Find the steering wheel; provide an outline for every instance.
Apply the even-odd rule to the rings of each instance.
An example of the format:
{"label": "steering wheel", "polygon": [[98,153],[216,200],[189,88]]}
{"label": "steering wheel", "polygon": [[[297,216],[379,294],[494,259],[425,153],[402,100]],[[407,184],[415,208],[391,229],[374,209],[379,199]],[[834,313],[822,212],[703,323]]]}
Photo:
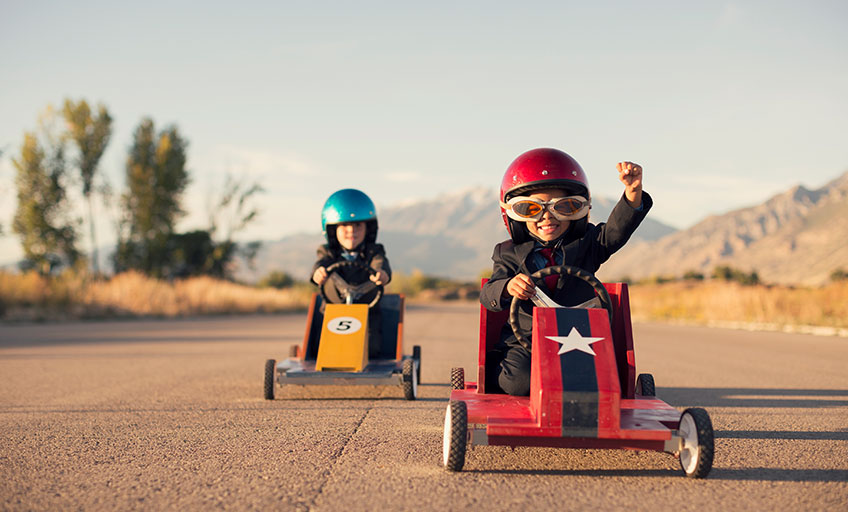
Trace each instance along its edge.
{"label": "steering wheel", "polygon": [[378,274],[378,272],[369,266],[359,261],[340,261],[330,265],[326,270],[328,275],[323,284],[319,287],[322,298],[327,303],[336,303],[328,297],[326,289],[328,283],[332,282],[339,294],[347,304],[352,304],[356,300],[366,294],[376,289],[377,293],[373,300],[368,304],[371,309],[382,297],[384,289],[383,285],[378,285],[369,280],[357,285],[351,285],[341,277],[339,270],[346,268],[352,268],[358,270],[364,270],[368,272],[369,276]]}
{"label": "steering wheel", "polygon": [[[537,287],[542,283],[544,278],[553,275],[567,275],[579,278],[591,285],[600,300],[602,307],[606,309],[609,315],[610,323],[612,323],[613,313],[612,302],[609,293],[600,281],[592,274],[580,268],[566,265],[545,267],[529,276]],[[510,307],[509,323],[519,343],[529,352],[531,349],[531,344],[524,335],[520,333],[519,316],[519,303],[530,299],[520,299],[514,295]]]}

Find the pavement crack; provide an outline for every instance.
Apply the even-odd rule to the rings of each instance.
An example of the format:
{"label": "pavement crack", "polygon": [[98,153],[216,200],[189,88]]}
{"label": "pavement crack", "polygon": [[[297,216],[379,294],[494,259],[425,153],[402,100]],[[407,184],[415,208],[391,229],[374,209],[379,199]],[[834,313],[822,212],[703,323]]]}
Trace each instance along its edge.
{"label": "pavement crack", "polygon": [[374,409],[374,405],[370,405],[364,412],[350,433],[336,452],[332,456],[333,462],[322,474],[323,480],[321,484],[310,503],[307,505],[307,510],[313,510],[318,500],[321,496],[335,468],[343,456],[349,443],[358,432],[364,421],[369,414]]}

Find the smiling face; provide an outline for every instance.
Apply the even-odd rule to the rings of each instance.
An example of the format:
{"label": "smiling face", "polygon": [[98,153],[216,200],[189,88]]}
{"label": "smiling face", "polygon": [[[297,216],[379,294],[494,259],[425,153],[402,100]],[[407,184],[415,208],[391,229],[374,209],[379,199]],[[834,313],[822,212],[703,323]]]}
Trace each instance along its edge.
{"label": "smiling face", "polygon": [[351,223],[342,223],[337,225],[336,230],[336,236],[339,243],[345,250],[352,250],[358,246],[364,241],[366,233],[366,226],[365,222],[353,222]]}
{"label": "smiling face", "polygon": [[[531,234],[544,241],[551,241],[555,240],[565,233],[570,225],[570,221],[566,220],[557,220],[546,208],[540,220],[536,222],[531,221],[526,223],[527,227]],[[543,201],[550,201],[551,199],[568,196],[566,191],[559,189],[540,189],[528,195],[531,197]]]}

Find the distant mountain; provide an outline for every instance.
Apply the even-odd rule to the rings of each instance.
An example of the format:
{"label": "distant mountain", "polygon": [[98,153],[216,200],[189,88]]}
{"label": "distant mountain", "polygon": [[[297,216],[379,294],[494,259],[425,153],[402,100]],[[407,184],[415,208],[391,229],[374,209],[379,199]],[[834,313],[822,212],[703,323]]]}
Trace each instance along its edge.
{"label": "distant mountain", "polygon": [[723,215],[709,217],[688,229],[670,234],[657,241],[633,241],[602,267],[598,277],[611,280],[627,276],[635,279],[661,275],[679,276],[692,269],[708,275],[717,265],[727,265],[747,272],[756,271],[763,282],[818,285],[826,282],[834,268],[848,268],[848,172],[817,190],[811,190],[799,185],[756,206],[733,211]]}
{"label": "distant mountain", "polygon": [[[408,273],[418,269],[425,274],[474,281],[483,270],[491,268],[491,256],[494,245],[508,237],[499,209],[497,191],[485,188],[473,188],[452,195],[394,205],[379,209],[379,241],[384,244],[393,269]],[[315,250],[324,240],[318,233],[311,235],[293,235],[274,242],[265,242],[256,259],[255,271],[240,270],[241,279],[253,281],[275,270],[282,270],[298,278],[306,279],[315,259]],[[648,217],[634,236],[633,241],[654,241],[676,230]],[[605,221],[616,201],[595,197],[590,218],[595,222]]]}

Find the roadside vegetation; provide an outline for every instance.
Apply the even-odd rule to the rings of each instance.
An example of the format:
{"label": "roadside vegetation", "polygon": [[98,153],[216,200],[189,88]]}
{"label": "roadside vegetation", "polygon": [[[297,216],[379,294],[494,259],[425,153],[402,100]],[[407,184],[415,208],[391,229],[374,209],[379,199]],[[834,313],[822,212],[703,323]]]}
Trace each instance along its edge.
{"label": "roadside vegetation", "polygon": [[[133,271],[155,278],[173,279],[200,276],[228,279],[237,256],[251,263],[259,247],[258,243],[239,244],[233,239],[262,213],[255,205],[256,196],[264,191],[261,186],[248,180],[227,175],[220,187],[210,187],[206,228],[181,233],[175,228],[185,213],[183,201],[186,188],[194,179],[186,166],[189,141],[175,124],[157,128],[151,117],[142,118],[135,129],[126,154],[123,189],[115,190],[100,168],[100,159],[111,141],[112,116],[104,104],[92,109],[87,101],[65,99],[62,109],[49,105],[40,116],[34,129],[25,132],[21,147],[10,155],[14,170],[17,203],[10,231],[20,239],[23,256],[18,265],[23,272],[31,271],[45,277],[55,277],[72,271],[81,276],[81,269],[95,278],[102,276],[94,217],[104,217],[116,225],[118,237],[108,266],[118,273]],[[88,235],[83,235],[83,217],[88,220]],[[89,252],[83,250],[83,238],[88,240]]]}
{"label": "roadside vegetation", "polygon": [[632,316],[635,321],[681,322],[708,325],[722,325],[745,324],[755,328],[780,328],[814,326],[848,330],[848,272],[841,268],[834,270],[827,285],[818,287],[776,285],[763,283],[756,272],[746,272],[727,266],[717,266],[709,277],[695,271],[686,272],[682,277],[657,276],[631,283]]}
{"label": "roadside vegetation", "polygon": [[248,286],[207,276],[201,276],[171,281],[156,279],[135,271],[129,271],[108,279],[91,279],[72,272],[66,272],[56,276],[41,276],[37,272],[17,273],[0,272],[0,319],[7,321],[55,321],[60,320],[149,317],[180,317],[202,315],[264,313],[275,313],[304,310],[313,290],[304,284],[282,288]]}
{"label": "roadside vegetation", "polygon": [[[181,317],[216,314],[279,313],[305,310],[316,287],[308,283],[295,280],[283,271],[272,272],[256,285],[248,285],[209,276],[200,276],[171,280],[149,277],[138,271],[128,271],[109,278],[94,278],[89,274],[67,269],[59,274],[43,275],[35,271],[17,273],[0,271],[0,321],[55,321],[60,320],[146,317]],[[476,290],[470,285],[416,273],[410,275],[395,273],[387,291],[425,300],[449,300],[476,299]]]}
{"label": "roadside vegetation", "polygon": [[[208,276],[169,280],[149,277],[138,271],[125,272],[108,279],[95,279],[83,273],[67,270],[59,274],[46,276],[34,271],[20,273],[0,272],[0,320],[7,322],[149,317],[181,317],[203,315],[279,313],[305,310],[315,287],[279,271],[270,274],[256,285],[247,285]],[[750,274],[730,272],[725,274],[744,276],[739,280],[714,276],[710,279],[692,273],[680,278],[650,279],[630,285],[632,314],[635,321],[675,322],[709,325],[746,324],[768,328],[799,326],[818,326],[843,330],[848,329],[848,273],[837,269],[828,285],[820,287],[794,287],[751,283]],[[430,276],[415,272],[411,274],[395,273],[387,292],[402,293],[412,301],[477,300],[480,285]]]}
{"label": "roadside vegetation", "polygon": [[812,288],[769,285],[744,285],[730,281],[709,280],[705,281],[676,281],[659,284],[655,283],[636,284],[630,287],[633,320],[639,321],[680,322],[713,325],[751,324],[775,327],[800,326],[818,326],[848,329],[848,280],[833,282],[825,286]]}
{"label": "roadside vegetation", "polygon": [[[22,145],[9,155],[14,169],[17,205],[11,224],[0,225],[0,236],[16,235],[24,252],[17,272],[0,272],[0,321],[43,321],[98,318],[191,316],[196,315],[294,311],[304,309],[315,288],[281,271],[273,272],[255,286],[236,283],[233,275],[237,259],[251,265],[260,246],[256,243],[238,244],[234,238],[261,215],[254,201],[263,188],[255,183],[229,175],[210,199],[207,227],[189,232],[178,232],[178,221],[184,216],[183,195],[193,179],[186,165],[189,140],[174,124],[159,129],[150,117],[141,118],[127,147],[123,189],[115,189],[100,170],[100,159],[111,141],[113,116],[104,105],[90,106],[87,101],[66,99],[60,108],[48,106],[32,130],[25,132]],[[757,273],[717,266],[709,277],[694,271],[679,277],[659,276],[632,284],[632,309],[635,320],[711,323],[741,322],[786,325],[812,325],[848,329],[848,271],[835,269],[827,286],[816,288],[774,286],[763,283]],[[395,273],[387,291],[404,294],[415,300],[477,300],[481,275],[467,283],[415,273]],[[110,263],[116,275],[107,275],[101,268],[94,219],[100,215],[108,216],[119,232]]]}

